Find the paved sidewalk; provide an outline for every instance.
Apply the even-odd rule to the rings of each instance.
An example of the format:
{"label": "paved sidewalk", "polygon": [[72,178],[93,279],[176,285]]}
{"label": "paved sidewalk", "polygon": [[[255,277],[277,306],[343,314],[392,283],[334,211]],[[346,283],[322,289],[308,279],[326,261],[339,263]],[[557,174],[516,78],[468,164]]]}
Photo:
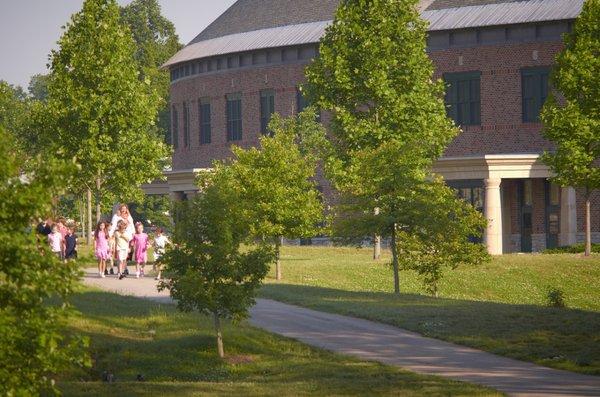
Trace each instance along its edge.
{"label": "paved sidewalk", "polygon": [[[515,396],[600,396],[600,377],[590,376],[552,369],[503,357],[426,337],[388,325],[350,317],[316,311],[265,299],[258,299],[256,306],[251,309],[251,324],[269,331],[329,350],[387,364],[396,365],[414,372],[437,375],[488,386]],[[109,291],[146,298],[165,303],[172,302],[167,292],[158,292],[155,287],[156,283],[152,278],[137,279],[130,277],[119,281],[113,276],[101,279],[92,270],[88,270],[84,283]]]}

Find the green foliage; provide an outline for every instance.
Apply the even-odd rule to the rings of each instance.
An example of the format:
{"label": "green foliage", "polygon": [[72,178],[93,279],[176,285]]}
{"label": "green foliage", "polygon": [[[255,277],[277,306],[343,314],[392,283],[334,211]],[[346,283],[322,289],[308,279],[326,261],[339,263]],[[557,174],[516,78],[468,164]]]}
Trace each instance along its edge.
{"label": "green foliage", "polygon": [[29,94],[34,100],[43,101],[47,100],[48,94],[48,88],[50,76],[41,74],[36,74],[31,77],[28,87]]}
{"label": "green foliage", "polygon": [[[556,150],[544,153],[542,158],[555,174],[553,181],[562,186],[570,186],[584,188],[587,202],[592,191],[600,187],[600,168],[598,162],[600,158],[600,42],[600,0],[585,0],[582,12],[575,22],[573,31],[565,36],[565,49],[557,56],[555,69],[551,77],[552,85],[560,94],[552,93],[543,108],[540,118],[544,124],[544,136],[555,144]],[[586,255],[590,254],[591,231],[586,227]],[[586,208],[588,223],[590,215]]]}
{"label": "green foliage", "polygon": [[19,147],[23,149],[22,154],[34,154],[37,150],[37,136],[32,130],[31,120],[30,122],[31,115],[35,108],[36,104],[31,101],[21,87],[15,87],[3,81],[0,81],[0,124],[4,126],[8,133],[12,134],[17,141]]}
{"label": "green foliage", "polygon": [[[468,235],[481,235],[482,217],[454,197],[439,183],[429,181],[432,165],[459,131],[446,115],[443,81],[433,79],[433,65],[426,53],[427,24],[419,16],[416,0],[355,0],[342,2],[320,45],[320,55],[307,69],[307,90],[315,106],[331,112],[331,145],[324,150],[326,170],[341,194],[334,231],[342,240],[362,243],[366,236],[390,237],[392,246],[395,289],[399,293],[399,245],[404,242],[403,254],[409,254],[415,260],[409,265],[421,271],[433,291],[444,266],[454,267],[460,263],[480,263],[484,258],[481,246],[471,246],[468,242]],[[432,236],[455,234],[450,241],[440,241]],[[446,222],[430,216],[434,207],[436,214],[450,219]]]}
{"label": "green foliage", "polygon": [[546,297],[548,306],[562,308],[566,306],[565,301],[565,295],[564,291],[555,287],[549,287]]}
{"label": "green foliage", "polygon": [[66,158],[76,157],[82,167],[77,176],[75,190],[91,188],[99,199],[109,194],[122,200],[135,200],[142,196],[140,185],[161,176],[168,151],[154,126],[160,97],[152,87],[149,79],[139,80],[138,66],[134,58],[136,48],[128,28],[121,23],[118,6],[114,0],[85,0],[82,11],[73,16],[58,44],[60,49],[51,52],[51,73],[47,105],[38,122],[44,124],[48,133],[44,134],[49,148],[60,148]]}
{"label": "green foliage", "polygon": [[275,238],[281,236],[289,238],[311,237],[318,233],[317,224],[323,221],[323,207],[321,197],[314,180],[316,169],[317,157],[310,149],[302,145],[303,137],[307,137],[324,135],[323,127],[315,121],[315,111],[302,112],[298,117],[283,118],[277,114],[273,115],[269,128],[273,135],[261,136],[259,148],[244,149],[240,147],[232,148],[234,157],[229,166],[236,184],[235,189],[239,192],[245,212],[249,218],[254,220],[251,224],[253,236],[263,239]]}
{"label": "green foliage", "polygon": [[135,58],[138,64],[138,68],[141,78],[149,78],[151,87],[161,96],[161,103],[159,110],[157,126],[161,135],[165,137],[165,142],[170,142],[169,136],[170,114],[168,102],[170,81],[169,72],[160,68],[166,61],[182,48],[173,23],[161,14],[161,7],[157,0],[135,0],[121,8],[121,19],[129,28],[136,44]]}
{"label": "green foliage", "polygon": [[[77,284],[78,274],[75,265],[62,263],[51,253],[44,239],[39,240],[32,225],[50,212],[52,198],[60,193],[73,174],[74,167],[52,158],[34,157],[25,163],[12,136],[4,131],[0,123],[0,235],[0,325],[0,355],[2,362],[0,369],[0,395],[37,395],[43,390],[53,394],[57,392],[54,386],[54,375],[72,365],[89,365],[89,361],[82,349],[86,340],[66,334],[64,328],[65,320],[70,312],[66,299]],[[55,303],[48,304],[50,297]]]}
{"label": "green foliage", "polygon": [[228,167],[219,167],[214,173],[202,175],[201,180],[203,191],[190,201],[180,203],[179,213],[186,214],[178,219],[173,241],[176,247],[167,251],[163,260],[172,279],[161,283],[160,288],[166,288],[177,302],[178,308],[184,311],[196,310],[201,313],[214,315],[218,338],[220,340],[220,326],[217,319],[224,318],[241,319],[246,317],[248,309],[253,303],[256,292],[268,270],[268,265],[273,259],[273,251],[265,244],[251,245],[250,220],[244,212],[232,178],[232,173]]}
{"label": "green foliage", "polygon": [[458,132],[446,115],[444,103],[444,87],[441,80],[433,81],[433,65],[426,53],[426,22],[420,19],[415,0],[392,1],[388,0],[357,0],[343,2],[337,11],[334,23],[328,28],[320,46],[320,55],[307,69],[307,91],[316,107],[332,112],[331,130],[337,153],[343,164],[338,171],[342,173],[346,160],[350,159],[355,151],[379,146],[382,142],[395,141],[399,143],[399,155],[416,167],[428,166],[443,153],[446,146]]}
{"label": "green foliage", "polygon": [[158,226],[169,231],[172,227],[172,220],[170,215],[171,207],[171,201],[168,195],[146,195],[141,203],[132,203],[129,207],[132,214],[133,218],[148,225]]}
{"label": "green foliage", "polygon": [[[585,251],[585,243],[579,243],[568,246],[564,246],[553,248],[546,249],[541,253],[546,254],[556,254],[571,253],[569,254],[584,253]],[[596,252],[600,253],[600,243],[591,244],[591,252]]]}

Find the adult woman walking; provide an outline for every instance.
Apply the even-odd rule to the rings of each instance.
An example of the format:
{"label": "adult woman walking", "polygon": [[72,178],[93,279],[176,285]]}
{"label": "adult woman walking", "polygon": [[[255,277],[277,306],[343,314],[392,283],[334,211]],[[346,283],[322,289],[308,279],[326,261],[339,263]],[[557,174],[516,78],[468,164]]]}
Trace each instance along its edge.
{"label": "adult woman walking", "polygon": [[[125,235],[130,236],[129,239],[131,239],[135,232],[135,227],[133,219],[130,213],[126,204],[123,203],[118,205],[117,210],[113,215],[109,231],[109,236],[112,237],[117,229],[120,221],[125,224]],[[132,256],[132,250],[129,250],[127,260],[131,260]]]}

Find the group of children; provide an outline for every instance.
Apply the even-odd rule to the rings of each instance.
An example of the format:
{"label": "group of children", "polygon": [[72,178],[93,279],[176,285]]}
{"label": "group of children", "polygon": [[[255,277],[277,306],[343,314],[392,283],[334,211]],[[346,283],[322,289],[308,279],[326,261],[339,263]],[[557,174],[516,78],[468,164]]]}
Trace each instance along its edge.
{"label": "group of children", "polygon": [[39,225],[38,226],[38,232],[43,235],[47,236],[51,251],[61,260],[72,260],[77,258],[77,239],[74,226],[68,226],[64,218],[60,218],[55,222],[49,219]]}
{"label": "group of children", "polygon": [[133,235],[127,230],[128,222],[124,220],[119,220],[113,233],[111,233],[111,224],[106,222],[99,222],[94,233],[95,249],[95,255],[98,261],[98,271],[99,277],[105,278],[109,273],[107,266],[107,260],[110,264],[110,274],[114,274],[114,263],[115,257],[118,262],[117,275],[120,280],[128,275],[127,263],[130,252],[133,252],[132,258],[136,265],[136,278],[144,277],[145,266],[147,262],[147,253],[148,249],[152,244],[154,249],[155,269],[157,272],[156,280],[161,280],[161,273],[160,258],[164,254],[166,246],[171,243],[164,234],[161,228],[156,229],[156,234],[152,240],[149,237],[144,231],[144,225],[139,222],[135,224],[135,232]]}

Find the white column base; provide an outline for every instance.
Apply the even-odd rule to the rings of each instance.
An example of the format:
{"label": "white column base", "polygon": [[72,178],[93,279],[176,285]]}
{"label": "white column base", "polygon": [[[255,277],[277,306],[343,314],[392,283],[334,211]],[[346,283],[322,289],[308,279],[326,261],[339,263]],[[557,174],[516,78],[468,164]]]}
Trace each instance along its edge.
{"label": "white column base", "polygon": [[485,211],[484,213],[488,223],[484,236],[484,241],[488,251],[492,255],[502,255],[503,253],[502,211],[501,204],[501,192],[500,188],[501,180],[500,178],[495,178],[493,179],[485,179]]}

